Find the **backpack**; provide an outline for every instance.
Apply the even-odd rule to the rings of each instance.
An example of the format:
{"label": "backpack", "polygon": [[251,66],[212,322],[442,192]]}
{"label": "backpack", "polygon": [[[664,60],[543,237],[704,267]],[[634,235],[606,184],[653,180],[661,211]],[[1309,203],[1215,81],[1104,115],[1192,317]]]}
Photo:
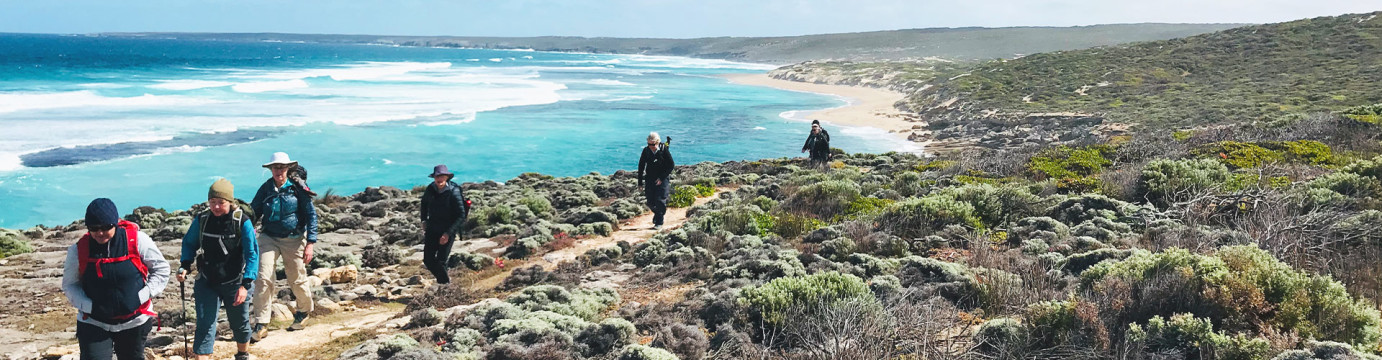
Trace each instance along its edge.
{"label": "backpack", "polygon": [[[113,258],[90,258],[90,244],[91,237],[89,233],[81,237],[77,242],[78,262],[78,274],[85,274],[88,266],[95,266],[97,277],[104,277],[100,265],[130,261],[147,283],[149,271],[139,252],[138,243],[138,236],[139,228],[137,224],[121,219],[116,226],[117,231],[125,231],[127,239],[127,252],[125,256]],[[120,317],[119,320],[129,319],[141,314],[149,315],[157,318],[157,314],[151,310],[152,298],[141,305],[135,312]]]}
{"label": "backpack", "polygon": [[[211,214],[209,210],[198,215],[197,219],[200,225],[198,232],[198,240],[199,246],[195,260],[200,273],[209,281],[215,284],[239,284],[243,276],[246,259],[240,258],[237,268],[227,270],[224,265],[234,265],[227,262],[233,258],[240,255],[235,252],[242,252],[240,241],[243,236],[243,223],[248,220],[246,212],[238,208],[231,212],[234,230],[229,234],[206,234],[206,225],[210,220]],[[213,266],[211,257],[217,257],[220,264]]]}
{"label": "backpack", "polygon": [[287,176],[288,180],[300,191],[299,194],[305,194],[311,197],[317,196],[317,193],[313,192],[307,184],[307,172],[305,168],[299,164],[296,164],[293,168],[289,169]]}

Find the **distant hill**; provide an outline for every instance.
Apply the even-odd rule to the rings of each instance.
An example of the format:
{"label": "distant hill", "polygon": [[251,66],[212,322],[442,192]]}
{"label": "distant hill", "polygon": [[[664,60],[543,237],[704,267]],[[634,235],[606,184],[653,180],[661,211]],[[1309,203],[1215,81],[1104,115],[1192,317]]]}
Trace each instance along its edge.
{"label": "distant hill", "polygon": [[416,46],[455,47],[630,54],[666,55],[778,64],[827,59],[866,61],[910,59],[937,57],[955,60],[982,60],[1013,57],[1033,53],[1078,49],[1140,41],[1168,39],[1212,32],[1237,27],[1242,24],[1120,24],[1070,27],[950,28],[918,29],[779,37],[725,37],[682,39],[633,38],[531,37],[398,36],[289,34],[271,33],[107,33],[102,36],[127,36],[242,41],[299,41],[329,43],[362,43]]}
{"label": "distant hill", "polygon": [[[1018,59],[989,61],[971,66],[931,67],[903,67],[895,63],[847,64],[855,74],[889,73],[887,79],[913,79],[905,83],[885,82],[884,86],[901,87],[912,95],[901,105],[930,119],[950,121],[1011,117],[1035,113],[1080,113],[1101,117],[1108,121],[1157,126],[1184,126],[1266,120],[1382,102],[1382,19],[1379,12],[1309,19],[1275,24],[1240,27],[1219,32],[1176,39],[1079,50],[1035,54]],[[819,64],[838,72],[842,64]],[[798,73],[809,73],[812,69],[799,69]]]}

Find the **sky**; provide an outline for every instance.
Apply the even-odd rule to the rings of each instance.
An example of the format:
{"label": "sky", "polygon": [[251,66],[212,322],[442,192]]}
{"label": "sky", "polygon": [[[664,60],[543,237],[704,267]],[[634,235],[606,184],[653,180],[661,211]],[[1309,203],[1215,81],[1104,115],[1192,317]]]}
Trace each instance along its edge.
{"label": "sky", "polygon": [[270,32],[335,34],[494,36],[578,36],[686,38],[724,36],[777,36],[943,27],[1070,26],[1119,23],[1272,23],[1305,18],[1382,10],[1381,0],[1173,0],[1151,1],[1098,0],[597,0],[401,0],[379,1],[328,0],[0,0],[0,32],[47,33],[145,32]]}

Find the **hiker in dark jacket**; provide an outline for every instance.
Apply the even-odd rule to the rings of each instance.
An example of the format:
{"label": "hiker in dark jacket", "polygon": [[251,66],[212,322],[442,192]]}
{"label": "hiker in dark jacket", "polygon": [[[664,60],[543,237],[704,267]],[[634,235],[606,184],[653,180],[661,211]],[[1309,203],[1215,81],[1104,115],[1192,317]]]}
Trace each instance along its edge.
{"label": "hiker in dark jacket", "polygon": [[302,329],[314,305],[305,265],[311,261],[313,254],[313,245],[317,242],[318,219],[311,197],[306,190],[291,183],[288,178],[288,171],[298,164],[291,160],[286,153],[278,152],[272,155],[270,162],[262,165],[271,170],[272,176],[258,190],[251,203],[252,211],[261,227],[258,246],[260,251],[259,273],[253,303],[254,336],[256,341],[267,335],[267,325],[271,319],[271,302],[278,296],[275,281],[275,265],[278,258],[282,257],[288,285],[296,299],[294,322],[286,328],[291,331]]}
{"label": "hiker in dark jacket", "polygon": [[827,131],[821,127],[819,120],[812,120],[812,129],[802,149],[802,152],[809,152],[811,166],[823,166],[830,160],[830,137]]}
{"label": "hiker in dark jacket", "polygon": [[424,267],[433,274],[439,284],[448,284],[450,280],[447,270],[447,265],[453,244],[458,240],[469,211],[469,205],[460,186],[451,181],[454,176],[445,165],[437,165],[429,176],[434,180],[427,187],[421,198],[420,214],[425,226],[423,256]]}
{"label": "hiker in dark jacket", "polygon": [[158,297],[168,283],[170,266],[151,238],[134,224],[119,218],[117,209],[110,199],[100,198],[92,201],[87,208],[85,220],[88,232],[68,249],[62,280],[62,288],[69,301],[79,312],[76,331],[81,359],[106,359],[133,360],[143,359],[146,338],[153,326],[152,298]]}
{"label": "hiker in dark jacket", "polygon": [[646,204],[654,214],[653,222],[655,231],[661,229],[666,211],[668,198],[670,194],[670,176],[675,164],[667,147],[660,144],[660,135],[653,131],[647,138],[647,145],[642,151],[639,161],[637,175],[639,186],[643,188],[646,200]]}
{"label": "hiker in dark jacket", "polygon": [[259,271],[259,251],[251,219],[240,208],[233,194],[233,186],[227,179],[219,179],[210,186],[207,204],[209,209],[195,217],[183,239],[181,254],[181,267],[177,275],[178,282],[185,281],[195,262],[198,275],[194,282],[196,321],[193,352],[198,360],[209,359],[212,353],[217,327],[218,310],[224,305],[230,329],[237,344],[236,360],[249,359],[248,346],[251,335],[249,319],[250,295]]}

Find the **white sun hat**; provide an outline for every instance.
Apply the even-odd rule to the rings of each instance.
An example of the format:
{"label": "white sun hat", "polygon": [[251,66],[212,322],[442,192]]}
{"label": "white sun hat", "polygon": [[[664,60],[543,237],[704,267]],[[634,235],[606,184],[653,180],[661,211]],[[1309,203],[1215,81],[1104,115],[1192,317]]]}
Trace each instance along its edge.
{"label": "white sun hat", "polygon": [[284,152],[275,152],[272,156],[270,162],[263,165],[263,167],[268,168],[276,164],[281,164],[294,165],[298,163],[290,159],[288,155]]}

